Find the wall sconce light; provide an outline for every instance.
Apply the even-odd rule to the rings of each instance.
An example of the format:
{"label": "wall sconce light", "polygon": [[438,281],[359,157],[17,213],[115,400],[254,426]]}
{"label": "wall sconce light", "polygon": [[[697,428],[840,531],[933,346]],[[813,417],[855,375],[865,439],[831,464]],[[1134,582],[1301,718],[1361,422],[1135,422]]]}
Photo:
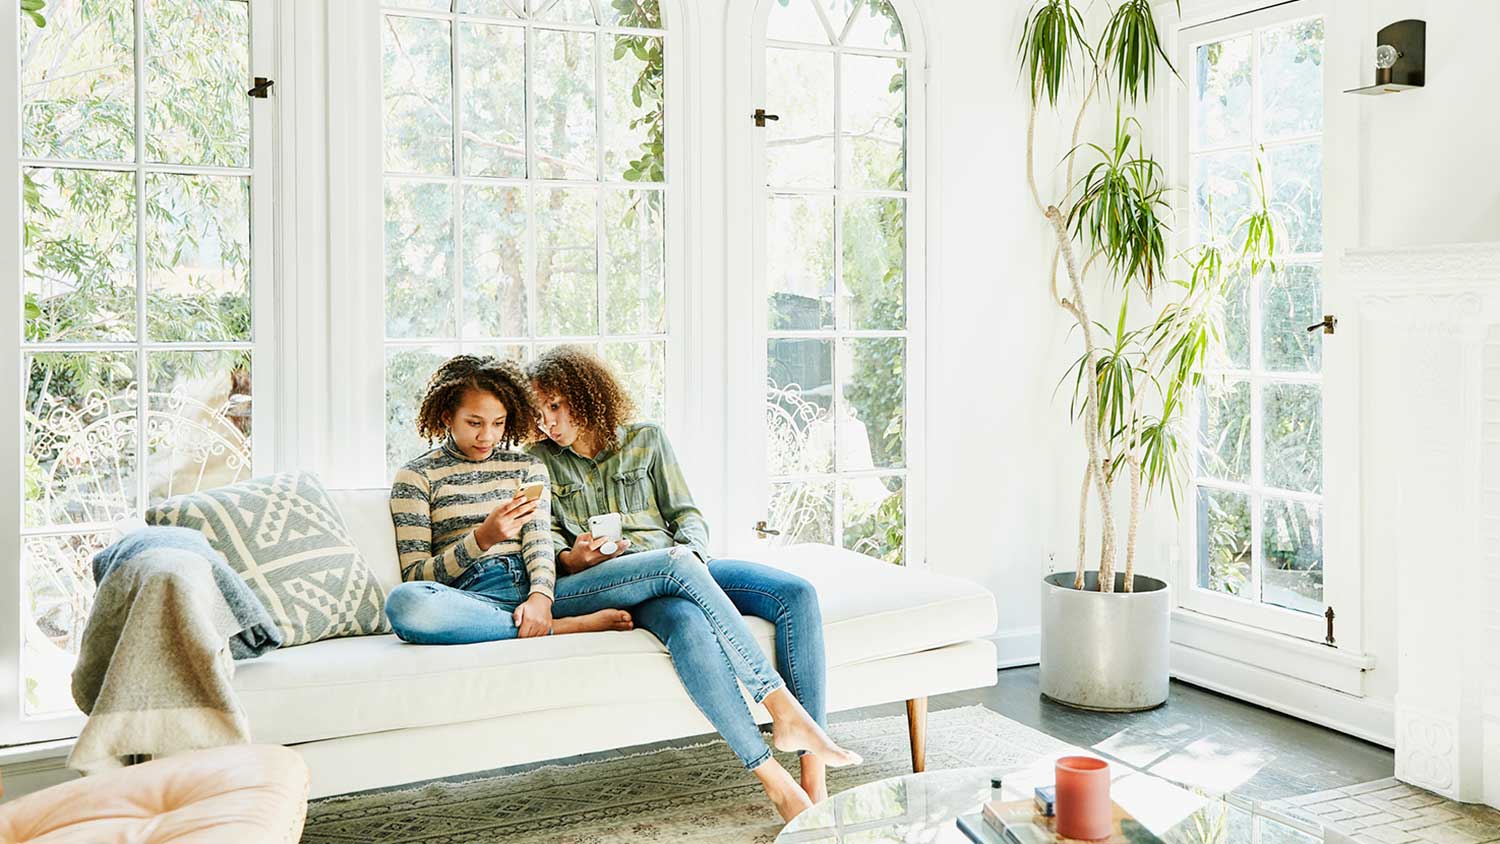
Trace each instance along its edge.
{"label": "wall sconce light", "polygon": [[1347,90],[1346,93],[1374,96],[1425,87],[1425,21],[1410,19],[1393,23],[1379,30],[1377,36],[1375,84]]}

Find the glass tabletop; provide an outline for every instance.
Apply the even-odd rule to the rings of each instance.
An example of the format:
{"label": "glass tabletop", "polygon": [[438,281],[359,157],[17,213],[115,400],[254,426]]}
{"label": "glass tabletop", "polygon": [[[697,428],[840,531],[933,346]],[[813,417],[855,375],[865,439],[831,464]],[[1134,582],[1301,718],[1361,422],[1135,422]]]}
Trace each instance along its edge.
{"label": "glass tabletop", "polygon": [[[979,814],[991,795],[991,777],[999,773],[1004,785],[1001,800],[1031,799],[1036,787],[1053,783],[1054,758],[1049,757],[1025,768],[1000,771],[990,768],[963,768],[897,776],[848,789],[814,806],[789,823],[775,840],[777,844],[969,844],[972,840],[957,827],[956,819],[963,815],[972,829],[987,831]],[[1186,844],[1208,840],[1220,844],[1312,844],[1322,838],[1307,830],[1297,829],[1270,815],[1262,815],[1248,802],[1229,796],[1211,798],[1111,760],[1111,797],[1163,841]]]}

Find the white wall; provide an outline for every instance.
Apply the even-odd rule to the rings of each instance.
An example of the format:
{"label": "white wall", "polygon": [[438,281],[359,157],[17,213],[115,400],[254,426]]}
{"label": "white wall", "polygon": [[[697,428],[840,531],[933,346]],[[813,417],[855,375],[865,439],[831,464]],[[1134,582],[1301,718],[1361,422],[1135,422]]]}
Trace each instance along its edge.
{"label": "white wall", "polygon": [[1500,3],[1441,0],[1364,0],[1342,3],[1339,12],[1364,13],[1364,54],[1357,84],[1353,70],[1339,68],[1351,78],[1348,87],[1372,82],[1374,31],[1394,21],[1411,18],[1427,20],[1426,88],[1420,91],[1364,99],[1360,105],[1360,245],[1379,248],[1500,239],[1500,173],[1494,156],[1500,140],[1500,52],[1495,49],[1495,35],[1500,32]]}
{"label": "white wall", "polygon": [[[1337,9],[1366,34],[1360,67],[1335,69],[1347,78],[1346,88],[1372,82],[1374,34],[1382,25],[1408,18],[1427,20],[1426,87],[1420,91],[1359,99],[1358,193],[1359,205],[1356,247],[1383,248],[1459,242],[1500,241],[1500,173],[1493,155],[1500,135],[1500,95],[1491,82],[1500,72],[1500,54],[1493,49],[1493,34],[1500,30],[1500,3],[1459,3],[1423,0],[1344,0]],[[1384,456],[1367,452],[1363,455],[1364,505],[1365,626],[1366,648],[1384,667],[1367,675],[1366,694],[1391,700],[1396,690],[1395,562],[1390,520],[1381,518],[1396,506],[1394,479],[1380,470]],[[1362,376],[1367,382],[1381,374],[1368,368]],[[1379,423],[1370,418],[1361,427]]]}
{"label": "white wall", "polygon": [[[998,597],[1003,661],[1035,661],[1039,574],[1044,571],[1052,504],[1059,492],[1059,462],[1072,466],[1074,455],[1053,447],[1057,432],[1066,426],[1065,403],[1050,400],[1061,371],[1065,322],[1046,291],[1049,234],[1026,188],[1024,161],[1029,98],[1015,68],[1015,48],[1023,21],[1024,4],[947,0],[927,5],[933,30],[934,146],[941,169],[931,246],[935,263],[929,319],[929,562],[934,569],[979,580]],[[1051,173],[1056,145],[1039,145],[1038,171]]]}

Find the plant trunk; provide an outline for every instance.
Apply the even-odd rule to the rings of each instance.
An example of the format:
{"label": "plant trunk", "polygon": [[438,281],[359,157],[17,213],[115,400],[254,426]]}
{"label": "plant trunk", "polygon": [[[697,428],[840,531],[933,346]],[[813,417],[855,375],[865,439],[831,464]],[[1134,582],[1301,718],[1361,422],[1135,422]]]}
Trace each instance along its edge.
{"label": "plant trunk", "polygon": [[[1100,503],[1102,530],[1099,589],[1107,592],[1113,590],[1113,564],[1116,551],[1113,527],[1112,497],[1106,469],[1102,466],[1099,450],[1098,390],[1097,375],[1093,372],[1096,349],[1093,334],[1093,325],[1087,313],[1078,265],[1061,211],[1055,206],[1049,206],[1045,213],[1053,228],[1074,295],[1072,301],[1064,300],[1064,306],[1073,316],[1080,327],[1085,341],[1088,393],[1084,414],[1085,439],[1089,455],[1089,471],[1094,480]],[[1087,513],[1086,508],[1080,515],[1080,520],[1086,527]]]}
{"label": "plant trunk", "polygon": [[1134,583],[1134,567],[1141,507],[1141,460],[1132,452],[1129,458],[1128,467],[1130,478],[1130,512],[1127,539],[1126,559],[1123,588],[1125,592],[1132,592]]}
{"label": "plant trunk", "polygon": [[1080,590],[1085,588],[1085,572],[1087,537],[1087,517],[1088,502],[1092,477],[1092,462],[1087,462],[1085,468],[1080,493],[1080,509],[1076,569],[1074,588]]}

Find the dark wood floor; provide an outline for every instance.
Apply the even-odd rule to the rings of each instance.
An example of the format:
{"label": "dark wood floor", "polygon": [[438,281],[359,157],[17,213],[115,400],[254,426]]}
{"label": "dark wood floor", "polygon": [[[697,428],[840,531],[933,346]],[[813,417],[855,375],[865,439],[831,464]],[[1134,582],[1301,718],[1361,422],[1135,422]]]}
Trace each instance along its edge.
{"label": "dark wood floor", "polygon": [[[1118,759],[1134,767],[1189,786],[1199,786],[1214,793],[1230,791],[1251,801],[1276,799],[1370,781],[1394,775],[1394,756],[1390,750],[1290,717],[1175,681],[1167,704],[1153,711],[1130,714],[1098,713],[1075,710],[1041,698],[1036,666],[999,670],[995,687],[932,697],[932,710],[979,704],[1064,741]],[[830,720],[904,714],[904,705],[895,704],[837,713]]]}

